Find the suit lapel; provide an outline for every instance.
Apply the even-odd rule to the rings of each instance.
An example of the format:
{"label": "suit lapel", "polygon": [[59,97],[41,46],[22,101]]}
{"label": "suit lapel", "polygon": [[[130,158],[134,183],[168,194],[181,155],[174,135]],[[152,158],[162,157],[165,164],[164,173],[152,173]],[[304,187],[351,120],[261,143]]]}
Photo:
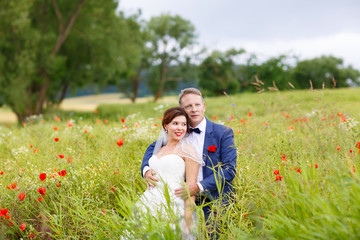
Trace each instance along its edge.
{"label": "suit lapel", "polygon": [[203,157],[205,164],[205,166],[203,166],[203,168],[207,166],[210,164],[208,158],[208,148],[211,144],[211,141],[213,137],[213,123],[206,118],[206,127],[204,143],[203,152]]}

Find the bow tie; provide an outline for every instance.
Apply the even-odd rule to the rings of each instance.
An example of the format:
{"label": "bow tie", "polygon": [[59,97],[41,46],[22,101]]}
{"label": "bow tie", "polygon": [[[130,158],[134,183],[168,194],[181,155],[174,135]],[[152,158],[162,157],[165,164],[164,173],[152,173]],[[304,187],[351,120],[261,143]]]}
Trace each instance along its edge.
{"label": "bow tie", "polygon": [[190,128],[190,133],[194,132],[198,134],[202,133],[201,132],[199,128]]}

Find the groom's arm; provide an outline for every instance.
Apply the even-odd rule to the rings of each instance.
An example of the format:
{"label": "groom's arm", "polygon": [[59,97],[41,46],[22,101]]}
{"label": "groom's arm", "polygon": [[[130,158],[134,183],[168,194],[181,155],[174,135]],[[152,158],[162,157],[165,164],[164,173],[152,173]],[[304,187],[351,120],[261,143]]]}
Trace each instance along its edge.
{"label": "groom's arm", "polygon": [[157,182],[159,181],[157,177],[156,176],[156,172],[149,167],[149,159],[152,157],[156,141],[150,145],[147,149],[144,155],[143,160],[141,167],[141,172],[147,183],[148,189],[152,188],[150,187],[155,187],[156,183]]}
{"label": "groom's arm", "polygon": [[149,170],[150,170],[149,164],[149,160],[153,154],[154,149],[155,147],[156,141],[149,146],[145,152],[144,156],[143,157],[141,168],[141,172],[143,177],[145,178],[145,173]]}
{"label": "groom's arm", "polygon": [[230,183],[234,179],[236,172],[236,163],[237,155],[236,148],[234,142],[234,134],[232,128],[227,128],[224,133],[220,141],[220,158],[218,164],[221,165],[221,168],[218,168],[216,172],[215,171],[201,181],[203,187],[205,192],[210,192],[217,189],[220,183],[222,189],[225,181]]}

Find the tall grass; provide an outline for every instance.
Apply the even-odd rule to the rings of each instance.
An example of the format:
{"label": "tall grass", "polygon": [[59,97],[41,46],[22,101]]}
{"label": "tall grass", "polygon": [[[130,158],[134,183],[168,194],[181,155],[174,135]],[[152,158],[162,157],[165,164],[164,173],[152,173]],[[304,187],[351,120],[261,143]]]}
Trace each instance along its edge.
{"label": "tall grass", "polygon": [[[302,91],[275,93],[234,95],[229,97],[206,98],[206,114],[209,119],[233,127],[238,156],[236,176],[234,180],[235,197],[226,208],[214,202],[213,228],[201,224],[201,238],[206,239],[209,232],[216,230],[220,239],[356,239],[360,238],[358,230],[360,210],[359,183],[359,149],[355,147],[359,140],[360,90],[356,89],[313,91]],[[117,239],[131,234],[132,238],[143,239],[180,239],[180,230],[173,227],[176,222],[148,215],[139,219],[134,218],[135,204],[141,194],[147,188],[140,174],[141,159],[148,145],[157,138],[161,123],[160,117],[165,109],[176,105],[176,98],[166,104],[139,104],[100,106],[97,113],[51,112],[23,127],[1,125],[0,130],[0,184],[0,209],[8,209],[10,218],[0,217],[0,239],[18,238],[55,239]],[[47,188],[44,197],[36,191],[41,187]],[[47,177],[43,182],[39,178],[40,173],[46,173]],[[20,202],[19,193],[26,193],[26,198]],[[59,170],[66,170],[65,177],[58,174]],[[12,183],[17,183],[16,189],[8,189]],[[19,230],[22,223],[27,224],[24,231]]]}

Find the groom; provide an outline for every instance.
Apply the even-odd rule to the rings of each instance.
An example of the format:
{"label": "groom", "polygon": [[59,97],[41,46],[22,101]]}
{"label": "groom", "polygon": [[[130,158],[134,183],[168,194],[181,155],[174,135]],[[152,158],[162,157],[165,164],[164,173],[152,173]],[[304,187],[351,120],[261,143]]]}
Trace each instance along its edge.
{"label": "groom", "polygon": [[[182,90],[179,96],[179,104],[189,116],[190,120],[190,129],[191,133],[188,137],[191,143],[204,160],[205,166],[199,168],[198,180],[196,184],[187,184],[187,188],[191,195],[197,195],[197,204],[206,204],[203,209],[206,220],[210,212],[210,205],[208,203],[221,197],[222,202],[226,204],[228,199],[232,196],[233,191],[232,182],[235,176],[236,170],[236,161],[237,155],[234,143],[234,135],[231,128],[210,121],[204,116],[205,110],[205,104],[203,100],[201,92],[197,89],[193,88],[188,88]],[[149,168],[148,161],[152,155],[155,144],[154,142],[147,149],[144,155],[141,170],[143,175],[149,186],[154,186],[153,183],[158,181],[155,171]],[[184,188],[175,189],[175,195],[182,197],[187,196],[187,190]]]}

